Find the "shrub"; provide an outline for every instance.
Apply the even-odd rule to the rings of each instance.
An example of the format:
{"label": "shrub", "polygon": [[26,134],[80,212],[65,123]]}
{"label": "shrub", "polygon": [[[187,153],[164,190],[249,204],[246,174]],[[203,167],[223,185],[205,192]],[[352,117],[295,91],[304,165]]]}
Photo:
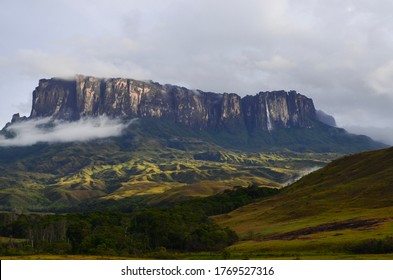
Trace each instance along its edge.
{"label": "shrub", "polygon": [[367,239],[349,247],[349,251],[356,254],[380,254],[393,253],[393,238],[392,236],[388,236],[383,239]]}

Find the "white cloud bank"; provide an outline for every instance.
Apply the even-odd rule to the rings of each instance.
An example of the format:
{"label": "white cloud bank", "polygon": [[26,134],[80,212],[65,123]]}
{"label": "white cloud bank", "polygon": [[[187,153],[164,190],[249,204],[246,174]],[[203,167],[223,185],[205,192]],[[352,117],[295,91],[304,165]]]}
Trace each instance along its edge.
{"label": "white cloud bank", "polygon": [[7,131],[15,135],[15,138],[5,138],[4,136],[0,136],[0,146],[30,146],[40,142],[51,143],[55,143],[85,141],[116,136],[120,136],[123,130],[129,125],[137,119],[134,119],[129,122],[125,123],[118,119],[114,119],[104,116],[93,118],[84,118],[77,121],[71,122],[55,120],[54,122],[50,123],[50,118],[46,118],[36,119],[15,123],[8,127]]}

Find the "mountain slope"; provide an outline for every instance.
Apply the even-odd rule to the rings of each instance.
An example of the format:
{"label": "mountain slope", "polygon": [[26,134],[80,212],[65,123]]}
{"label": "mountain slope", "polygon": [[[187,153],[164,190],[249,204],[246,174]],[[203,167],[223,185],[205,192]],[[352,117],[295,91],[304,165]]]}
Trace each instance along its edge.
{"label": "mountain slope", "polygon": [[[348,252],[360,244],[377,243],[377,241],[393,235],[393,148],[362,153],[341,158],[332,162],[325,167],[306,176],[294,184],[283,190],[279,195],[239,209],[227,215],[219,216],[214,219],[222,226],[228,226],[242,236],[246,241],[235,246],[232,250],[250,252],[269,252],[274,251],[283,253],[306,252],[310,254],[324,252],[328,254]],[[368,253],[374,252],[372,247]]]}
{"label": "mountain slope", "polygon": [[305,169],[322,166],[332,159],[338,157],[336,153],[293,152],[288,150],[255,151],[237,150],[217,144],[219,138],[196,131],[185,126],[154,120],[142,119],[128,127],[122,136],[85,142],[42,144],[24,147],[0,147],[0,168],[2,175],[0,179],[0,201],[3,209],[18,208],[34,210],[67,208],[91,199],[121,199],[134,196],[145,197],[153,202],[170,201],[192,196],[207,196],[237,185],[244,186],[254,183],[274,187],[279,187]]}
{"label": "mountain slope", "polygon": [[353,135],[342,129],[327,125],[319,121],[312,100],[294,91],[261,92],[253,96],[241,97],[235,94],[222,94],[192,90],[176,86],[125,79],[104,79],[82,76],[67,80],[55,78],[40,80],[38,87],[34,90],[32,110],[30,117],[20,117],[17,113],[0,133],[0,207],[4,209],[19,208],[32,210],[65,209],[91,200],[120,199],[138,196],[150,203],[161,203],[191,196],[209,195],[237,185],[244,186],[255,183],[272,187],[280,187],[307,169],[323,166],[338,155],[380,148],[385,146],[365,136]]}

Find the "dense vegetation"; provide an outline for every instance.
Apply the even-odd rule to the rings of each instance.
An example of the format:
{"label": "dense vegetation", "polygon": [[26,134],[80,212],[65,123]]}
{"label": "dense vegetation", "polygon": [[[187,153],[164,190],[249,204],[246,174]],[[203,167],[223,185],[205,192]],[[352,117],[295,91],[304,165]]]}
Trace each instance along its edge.
{"label": "dense vegetation", "polygon": [[352,245],[348,247],[349,251],[356,254],[384,254],[393,253],[393,238],[392,236],[388,236],[382,239],[366,239]]}
{"label": "dense vegetation", "polygon": [[130,213],[114,212],[101,212],[62,214],[28,214],[6,213],[1,214],[0,235],[10,237],[7,242],[1,244],[1,255],[46,253],[57,254],[83,254],[106,255],[139,256],[154,252],[179,251],[179,252],[216,251],[222,249],[238,240],[237,236],[232,230],[218,226],[209,219],[210,215],[225,213],[263,197],[274,195],[279,190],[268,188],[260,188],[254,185],[247,188],[236,188],[211,197],[198,199],[160,208],[148,208]]}

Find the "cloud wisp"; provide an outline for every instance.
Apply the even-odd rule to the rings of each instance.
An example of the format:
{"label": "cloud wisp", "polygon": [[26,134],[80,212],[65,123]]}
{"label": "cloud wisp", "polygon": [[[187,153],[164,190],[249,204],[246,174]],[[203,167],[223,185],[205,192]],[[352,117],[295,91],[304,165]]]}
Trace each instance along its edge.
{"label": "cloud wisp", "polygon": [[134,119],[126,123],[125,123],[118,119],[112,119],[106,116],[101,116],[94,118],[84,118],[77,121],[69,122],[56,120],[51,122],[50,118],[46,118],[36,119],[15,123],[6,128],[7,132],[15,136],[11,138],[7,138],[3,136],[0,136],[0,146],[30,146],[41,142],[46,143],[80,142],[116,136],[120,136],[126,127],[137,119]]}
{"label": "cloud wisp", "polygon": [[288,186],[296,182],[305,176],[309,174],[322,168],[322,166],[316,166],[308,168],[299,171],[299,173],[291,177],[290,179],[283,183],[283,186]]}

